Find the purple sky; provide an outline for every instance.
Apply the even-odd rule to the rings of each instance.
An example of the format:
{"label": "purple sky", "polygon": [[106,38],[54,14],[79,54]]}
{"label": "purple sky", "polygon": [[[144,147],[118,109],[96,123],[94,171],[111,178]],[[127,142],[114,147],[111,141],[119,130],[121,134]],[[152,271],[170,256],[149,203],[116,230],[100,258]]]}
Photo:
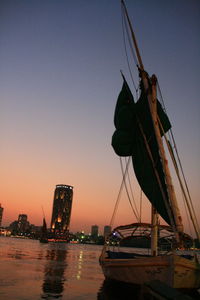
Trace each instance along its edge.
{"label": "purple sky", "polygon": [[[114,130],[113,117],[116,99],[121,88],[122,82],[120,70],[124,72],[130,82],[122,35],[120,1],[114,0],[76,0],[72,1],[56,0],[1,0],[0,5],[0,83],[1,105],[0,119],[1,155],[0,187],[1,193],[0,201],[4,209],[3,224],[7,225],[17,217],[19,213],[27,213],[32,224],[40,225],[42,218],[41,204],[50,223],[53,196],[55,185],[62,183],[74,186],[74,200],[71,224],[72,230],[87,230],[95,223],[101,226],[108,224],[110,219],[121,181],[119,161],[111,147],[111,137]],[[200,2],[196,0],[177,0],[161,1],[137,0],[133,1],[127,0],[126,3],[136,34],[146,70],[157,75],[178,146],[198,217],[200,217],[199,198],[200,168],[200,103],[199,99],[200,41]],[[133,221],[129,215],[129,206],[122,211],[123,221]],[[137,85],[137,73],[133,74]]]}

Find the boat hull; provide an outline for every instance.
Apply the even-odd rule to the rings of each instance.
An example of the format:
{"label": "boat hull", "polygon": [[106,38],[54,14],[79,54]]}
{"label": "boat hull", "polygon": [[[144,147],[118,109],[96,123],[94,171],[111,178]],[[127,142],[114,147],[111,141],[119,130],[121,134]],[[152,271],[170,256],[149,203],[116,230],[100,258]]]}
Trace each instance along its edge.
{"label": "boat hull", "polygon": [[200,266],[198,262],[184,258],[178,255],[174,254],[164,256],[146,257],[139,257],[131,259],[114,259],[106,258],[105,252],[100,258],[100,264],[102,268],[105,278],[139,285],[142,285],[153,280],[159,280],[171,287],[181,289],[196,289],[200,287]]}

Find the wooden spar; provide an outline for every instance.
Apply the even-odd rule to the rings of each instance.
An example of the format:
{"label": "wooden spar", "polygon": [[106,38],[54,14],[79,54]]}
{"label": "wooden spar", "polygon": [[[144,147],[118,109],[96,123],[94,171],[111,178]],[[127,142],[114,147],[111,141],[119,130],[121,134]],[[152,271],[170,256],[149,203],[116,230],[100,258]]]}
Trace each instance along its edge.
{"label": "wooden spar", "polygon": [[[159,126],[157,112],[157,101],[156,86],[157,80],[154,74],[151,78],[151,89],[149,88],[149,84],[147,79],[145,75],[145,78],[144,85],[146,85],[148,89],[147,92],[147,96],[153,124],[155,134],[158,146],[164,173],[166,182],[167,190],[171,205],[169,205],[168,201],[163,197],[164,201],[171,223],[173,229],[175,233],[176,239],[178,244],[180,244],[180,240],[178,232],[183,232],[183,227],[180,214],[176,200],[176,198],[170,174],[164,149]],[[152,220],[156,221],[156,216],[152,216]],[[151,224],[155,227],[157,225]],[[155,231],[154,234],[156,234]]]}
{"label": "wooden spar", "polygon": [[[173,162],[177,177],[178,178],[181,189],[182,192],[187,206],[192,223],[197,237],[200,242],[200,231],[198,223],[195,212],[191,203],[189,203],[189,201],[184,188],[179,172],[179,171],[174,154],[171,146],[166,136],[163,128],[161,123],[159,119],[158,118],[160,128],[162,129],[163,136],[164,136],[167,147],[171,157],[172,161]],[[190,201],[191,202],[191,198]]]}
{"label": "wooden spar", "polygon": [[153,206],[152,204],[152,208],[151,217],[152,217],[151,224],[152,225],[151,232],[151,255],[153,256],[157,256],[158,254],[158,214],[156,210]]}
{"label": "wooden spar", "polygon": [[[158,216],[156,210],[152,204],[152,210],[151,215],[152,221],[151,240],[151,252],[152,256],[156,256],[157,254],[157,250],[158,238],[157,233],[158,227],[157,229]],[[125,4],[123,0],[121,0],[124,10],[129,26],[136,53],[139,65],[141,71],[144,71],[144,68],[142,60],[137,43],[135,36],[130,19]],[[156,174],[157,176],[157,171]]]}
{"label": "wooden spar", "polygon": [[[151,79],[152,83],[152,94],[148,93],[148,100],[152,118],[155,134],[157,141],[159,149],[162,162],[163,169],[165,176],[166,184],[168,193],[175,222],[176,228],[178,232],[183,232],[183,227],[182,220],[178,206],[174,189],[168,165],[168,161],[167,161],[163,144],[160,132],[159,124],[157,114],[156,101],[157,103],[156,90],[156,84],[157,80],[154,74]],[[178,236],[176,240],[179,240]]]}
{"label": "wooden spar", "polygon": [[[152,256],[157,256],[158,252],[157,250],[158,248],[158,214],[155,208],[152,205],[151,219],[152,217],[151,224],[152,222],[151,239],[151,252]],[[157,111],[157,104],[155,101],[154,106]],[[167,203],[167,200],[166,201]]]}
{"label": "wooden spar", "polygon": [[[157,256],[158,252],[158,214],[155,208],[152,205],[152,211],[151,215],[152,219],[152,228],[151,233],[152,231],[151,235],[152,237],[151,240],[151,252],[152,256]],[[155,101],[154,105],[157,111],[157,104]],[[171,219],[173,219],[172,217]]]}
{"label": "wooden spar", "polygon": [[176,225],[175,227],[174,219],[172,215],[172,212],[167,199],[164,191],[162,185],[158,172],[156,168],[156,167],[148,142],[145,135],[141,124],[138,118],[137,120],[138,124],[140,129],[140,131],[143,137],[146,149],[150,159],[151,160],[154,172],[158,184],[163,198],[166,209],[170,220],[170,223],[174,232],[176,231]]}
{"label": "wooden spar", "polygon": [[135,36],[132,26],[128,13],[126,6],[123,0],[121,0],[122,5],[124,9],[125,14],[128,22],[132,38],[136,52],[136,53],[138,60],[139,66],[141,70],[144,70],[144,68],[143,64],[139,50]]}
{"label": "wooden spar", "polygon": [[[167,189],[170,201],[170,207],[166,210],[172,210],[174,218],[174,221],[170,212],[169,216],[171,221],[172,227],[175,222],[174,232],[183,232],[183,226],[179,209],[178,207],[174,189],[172,182],[164,149],[157,118],[157,114],[156,103],[157,99],[156,94],[156,83],[155,76],[152,76],[152,81],[154,81],[154,84],[152,84],[152,90],[150,94],[150,88],[148,80],[147,74],[144,70],[143,62],[142,61],[137,43],[134,32],[132,26],[125,4],[123,0],[121,0],[122,5],[128,22],[134,45],[139,65],[140,73],[144,86],[147,96],[151,114],[152,119],[155,133],[160,153],[164,174],[165,174]],[[178,234],[176,233],[177,241],[180,242]],[[167,206],[167,203],[164,204]]]}

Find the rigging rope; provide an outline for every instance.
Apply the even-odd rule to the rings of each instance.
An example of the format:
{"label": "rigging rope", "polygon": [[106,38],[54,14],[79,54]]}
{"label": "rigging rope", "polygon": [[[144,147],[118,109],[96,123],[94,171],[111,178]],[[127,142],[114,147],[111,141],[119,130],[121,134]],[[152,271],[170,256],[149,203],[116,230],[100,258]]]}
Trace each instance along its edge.
{"label": "rigging rope", "polygon": [[187,219],[187,222],[189,226],[189,231],[191,236],[192,236],[191,223],[191,221],[189,217],[189,213],[187,208],[186,201],[185,201],[183,193],[182,194],[182,195],[184,206]]}
{"label": "rigging rope", "polygon": [[[127,36],[129,44],[135,65],[138,66],[138,62],[134,50],[129,33],[123,5],[121,5],[121,14],[122,26],[123,40],[126,57],[128,67],[130,75],[134,88],[136,92],[136,98],[138,98],[138,88],[135,83],[131,69],[128,54],[126,43],[125,33],[125,31]],[[130,161],[130,156],[127,163],[126,161],[126,167],[124,172],[123,167],[120,157],[121,168],[123,176],[122,181],[117,198],[114,208],[113,214],[110,221],[110,226],[112,226],[117,210],[123,187],[124,186],[125,186],[128,198],[133,211],[137,220],[141,220],[141,216],[139,216],[132,192],[131,185],[130,186],[132,196],[134,205],[135,205],[135,209],[134,209],[130,198],[125,180],[126,177],[128,173],[128,168]],[[129,183],[130,183],[130,179],[129,179]],[[129,175],[128,174],[128,179],[129,177]]]}
{"label": "rigging rope", "polygon": [[122,26],[123,40],[124,46],[126,57],[128,67],[132,82],[135,89],[137,95],[138,89],[136,86],[131,69],[128,55],[126,43],[125,32],[126,30],[126,34],[128,38],[129,44],[130,50],[131,48],[131,54],[132,52],[134,62],[137,67],[138,64],[137,59],[132,45],[128,29],[127,22],[125,17],[125,13],[124,12],[123,7],[121,8]]}
{"label": "rigging rope", "polygon": [[[133,212],[135,216],[139,223],[139,213],[138,213],[136,205],[134,199],[132,190],[130,180],[128,169],[127,167],[127,175],[129,183],[131,193],[134,205],[135,205],[135,209],[134,210],[133,206],[128,190],[127,186],[126,181],[124,183],[128,199],[131,206]],[[124,174],[123,166],[121,156],[120,159],[120,163],[121,167],[122,175]]]}
{"label": "rigging rope", "polygon": [[123,188],[125,180],[125,179],[127,172],[128,167],[130,163],[130,158],[132,157],[129,157],[128,162],[126,166],[125,172],[124,172],[122,180],[119,191],[115,205],[112,217],[111,216],[110,226],[112,226],[114,221],[114,220],[117,210],[119,203],[119,202]]}
{"label": "rigging rope", "polygon": [[195,215],[194,208],[192,202],[192,201],[189,189],[187,183],[184,173],[180,158],[178,152],[174,137],[171,129],[170,131],[172,138],[174,147],[178,160],[179,165],[181,170],[181,173],[183,177],[184,182],[187,192],[190,202],[190,203],[192,207],[192,209]]}
{"label": "rigging rope", "polygon": [[[123,37],[124,47],[126,55],[127,63],[130,75],[137,95],[138,90],[134,81],[133,76],[130,65],[127,49],[126,43],[125,32],[127,37],[130,49],[131,54],[132,54],[135,65],[138,66],[138,61],[134,51],[129,32],[128,27],[124,6],[122,4],[121,8],[122,22],[122,27]],[[188,187],[183,170],[180,160],[175,142],[172,131],[170,128],[169,135],[169,139],[171,140],[172,139],[175,150],[178,160],[182,175],[189,199],[190,205],[189,205],[187,197],[182,183],[180,177],[177,164],[172,150],[171,148],[172,155],[171,153],[172,160],[174,163],[176,172],[178,173],[179,183],[180,181],[182,191],[189,210],[191,213],[191,209],[192,209],[194,217],[195,217],[195,221],[198,227],[197,219],[196,218],[195,213],[190,194]],[[120,190],[115,207],[113,215],[111,220],[111,224],[113,222],[117,207],[118,207],[119,199],[123,185],[125,186],[128,198],[136,218],[138,218],[139,215],[137,210],[138,209],[134,210],[128,191],[127,186],[124,180],[127,174],[127,167],[126,165],[126,170],[124,172],[121,159],[120,157],[121,168],[123,176],[122,184]],[[160,94],[163,107],[166,112],[166,110],[159,84],[158,85],[157,84],[158,88]],[[167,142],[168,148],[169,146],[169,142]],[[130,157],[129,160],[127,164],[129,164],[130,160]],[[141,221],[141,212],[140,213],[140,219]],[[141,210],[141,206],[140,209]]]}
{"label": "rigging rope", "polygon": [[[120,156],[120,161],[123,179],[122,177],[122,181],[117,198],[114,208],[113,214],[111,218],[110,225],[111,226],[112,226],[116,214],[123,187],[124,185],[125,187],[130,204],[134,214],[137,220],[140,220],[141,218],[139,215],[134,199],[131,187],[130,180],[128,172],[128,168],[130,161],[130,156],[127,163],[126,164],[125,171],[123,169],[122,161]],[[134,88],[135,89],[137,98],[138,98],[138,88],[135,83],[131,69],[128,54],[126,43],[126,36],[127,36],[129,44],[135,65],[138,66],[138,63],[137,58],[135,54],[129,33],[129,32],[126,19],[124,9],[122,4],[121,7],[121,14],[122,26],[123,40],[126,57],[128,67],[130,75]],[[134,205],[135,205],[135,209],[134,209],[128,190],[125,179],[127,175],[128,173],[128,178],[132,197]]]}
{"label": "rigging rope", "polygon": [[[190,199],[191,202],[191,198],[189,190],[187,183],[186,178],[184,174],[183,168],[181,162],[178,152],[178,151],[174,137],[172,130],[171,128],[169,132],[170,133],[169,135],[170,143],[173,144],[176,154],[178,160],[179,166],[181,170],[182,175],[184,180],[184,182],[188,195]],[[158,89],[161,99],[162,104],[165,112],[167,113],[166,110],[164,102],[161,91],[159,84],[159,82],[157,82]]]}
{"label": "rigging rope", "polygon": [[142,188],[140,191],[140,216],[139,214],[140,218],[140,222],[141,224],[142,216]]}
{"label": "rigging rope", "polygon": [[[172,129],[170,129],[168,136],[169,136],[170,142],[173,146],[175,150],[176,156],[178,160],[178,164],[177,166],[176,159],[173,152],[173,151],[171,147],[170,146],[171,150],[170,152],[169,150],[170,156],[172,151],[173,158],[172,159],[173,163],[175,160],[176,167],[175,165],[176,174],[178,171],[177,177],[178,177],[181,188],[186,204],[187,202],[188,211],[189,209],[191,219],[192,219],[191,212],[193,216],[194,217],[197,228],[196,228],[198,232],[197,236],[199,237],[200,235],[200,230],[196,215],[192,201],[186,178],[185,176],[178,151]],[[158,81],[157,83],[158,89],[161,99],[163,107],[166,113],[166,110],[160,87]],[[179,165],[181,173],[187,193],[187,196],[184,187],[179,174],[178,166]],[[169,143],[167,140],[167,145],[168,147]],[[166,141],[166,135],[164,134]]]}
{"label": "rigging rope", "polygon": [[[136,204],[134,198],[132,187],[130,178],[129,173],[128,171],[128,179],[130,188],[131,194],[135,208],[136,211],[138,216],[138,220],[140,217],[140,216],[138,212]],[[125,159],[126,163],[127,163],[126,157]]]}
{"label": "rigging rope", "polygon": [[[190,214],[190,217],[194,227],[194,229],[198,239],[200,240],[200,232],[198,223],[194,209],[190,195],[189,196],[189,202],[185,191],[184,186],[181,179],[179,172],[178,166],[173,152],[172,147],[167,139],[166,135],[164,131],[161,123],[159,117],[158,119],[159,125],[161,129],[167,145],[169,153],[173,162],[177,177],[179,181],[179,182],[185,202],[187,205],[188,210]],[[181,166],[181,162],[179,161],[180,166]],[[179,159],[179,156],[178,157]],[[182,172],[182,169],[181,170]]]}

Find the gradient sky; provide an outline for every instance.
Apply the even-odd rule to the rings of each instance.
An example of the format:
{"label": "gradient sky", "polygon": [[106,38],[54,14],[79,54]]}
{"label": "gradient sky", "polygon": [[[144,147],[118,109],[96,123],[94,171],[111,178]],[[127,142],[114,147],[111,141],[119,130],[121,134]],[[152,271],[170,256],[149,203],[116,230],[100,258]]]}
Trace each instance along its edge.
{"label": "gradient sky", "polygon": [[[119,160],[111,146],[111,137],[114,130],[113,117],[116,100],[122,85],[121,69],[130,81],[123,41],[121,21],[120,1],[116,0],[1,0],[0,5],[0,96],[1,102],[0,117],[1,159],[0,182],[0,202],[4,208],[3,225],[7,225],[18,218],[18,214],[25,213],[32,224],[42,225],[42,205],[49,225],[50,223],[55,184],[66,184],[74,186],[74,194],[71,224],[71,231],[84,230],[89,233],[91,225],[96,224],[102,229],[110,220],[121,182],[121,174]],[[200,41],[200,2],[196,0],[171,0],[167,1],[153,0],[127,0],[126,2],[133,24],[145,67],[149,74],[155,73],[159,80],[167,111],[173,126],[173,130],[198,218],[200,218],[199,192],[200,176],[200,103],[199,99]],[[131,214],[127,199],[120,204],[121,215],[117,217],[114,226],[136,221]],[[149,204],[145,204],[143,218],[147,222]]]}

